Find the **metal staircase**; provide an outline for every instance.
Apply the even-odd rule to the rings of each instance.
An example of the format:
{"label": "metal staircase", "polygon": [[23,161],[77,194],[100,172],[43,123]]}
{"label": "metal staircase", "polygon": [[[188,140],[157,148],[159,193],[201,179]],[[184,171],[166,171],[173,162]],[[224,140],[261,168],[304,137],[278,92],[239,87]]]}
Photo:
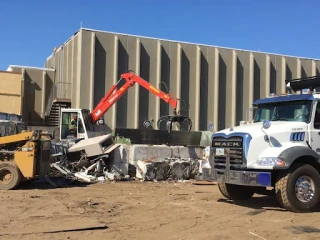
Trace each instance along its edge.
{"label": "metal staircase", "polygon": [[52,87],[50,95],[48,101],[46,109],[45,116],[46,125],[49,126],[59,126],[59,122],[61,110],[61,108],[70,108],[71,106],[71,99],[65,98],[60,97],[60,90],[58,93],[57,89],[57,85],[55,83]]}
{"label": "metal staircase", "polygon": [[52,103],[49,114],[46,117],[46,125],[49,126],[59,126],[59,122],[60,116],[61,108],[70,108],[71,106],[71,101],[68,99],[54,99],[52,102]]}

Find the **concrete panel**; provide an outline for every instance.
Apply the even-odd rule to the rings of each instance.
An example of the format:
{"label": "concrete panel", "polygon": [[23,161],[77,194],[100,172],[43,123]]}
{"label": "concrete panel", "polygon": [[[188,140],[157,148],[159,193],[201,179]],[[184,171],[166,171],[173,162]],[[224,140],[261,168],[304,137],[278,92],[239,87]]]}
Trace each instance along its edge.
{"label": "concrete panel", "polygon": [[72,71],[70,64],[69,66],[70,61],[69,63],[68,59],[70,55],[69,53],[70,49],[70,45],[68,44],[67,44],[62,47],[62,51],[61,54],[63,55],[61,67],[61,79],[59,79],[59,82],[62,83],[67,81],[68,77],[70,71]]}
{"label": "concrete panel", "polygon": [[253,72],[254,70],[253,76],[254,80],[254,92],[253,101],[254,101],[258,99],[263,98],[269,95],[270,91],[270,60],[268,55],[260,53],[253,53],[254,61],[254,67]]}
{"label": "concrete panel", "polygon": [[200,112],[199,114],[200,102],[200,59],[200,50],[198,46],[189,44],[181,44],[181,96],[180,95],[181,103],[181,110],[180,108],[181,115],[189,116],[193,122],[193,130],[199,130],[199,118]]}
{"label": "concrete panel", "polygon": [[93,33],[86,31],[82,31],[81,34],[81,49],[78,68],[80,68],[79,72],[80,74],[79,78],[80,84],[80,88],[78,92],[77,93],[79,96],[79,106],[80,108],[89,109],[91,108],[91,104],[92,92],[90,92],[91,86],[91,81],[90,83],[92,68],[92,44],[95,44],[91,41],[93,40],[92,35]]}
{"label": "concrete panel", "polygon": [[219,62],[219,104],[218,117],[219,115],[218,128],[219,130],[225,128],[235,126],[236,122],[236,78],[237,58],[234,50],[221,49],[220,47],[219,51],[220,55]]}
{"label": "concrete panel", "polygon": [[[133,87],[129,88],[127,92],[117,101],[116,106],[116,126],[122,128],[133,128],[138,126],[139,120],[139,108],[140,110],[139,99],[140,86],[141,85],[137,84]],[[118,51],[118,65],[117,77],[119,78],[122,74],[132,70],[139,75],[140,69],[140,63],[141,45],[140,40],[135,38],[121,35],[118,35],[119,42]],[[126,83],[124,79],[118,84],[118,89]]]}
{"label": "concrete panel", "polygon": [[[161,46],[161,50],[160,55],[161,53],[160,80],[160,84],[159,89],[167,93],[171,92],[170,76],[172,75],[171,63],[170,54],[170,43],[165,41],[160,42]],[[172,114],[172,107],[164,101],[160,101],[160,116],[164,116],[167,115]],[[165,129],[165,124],[161,124],[161,129]],[[175,97],[175,93],[174,93],[170,96]],[[156,127],[156,120],[154,123],[154,127]]]}
{"label": "concrete panel", "polygon": [[[127,95],[127,116],[126,127],[129,128],[135,128],[139,127],[139,94],[140,88],[139,84],[136,84],[128,90]],[[139,77],[140,67],[140,42],[141,41],[136,38],[128,36],[127,39],[127,50],[129,58],[128,59],[128,67],[126,71],[130,70],[134,71]]]}
{"label": "concrete panel", "polygon": [[73,78],[72,79],[72,87],[71,98],[72,102],[71,107],[74,108],[79,108],[79,104],[77,96],[77,94],[79,90],[79,86],[78,82],[79,82],[78,78],[79,74],[78,71],[79,57],[79,49],[81,49],[81,45],[79,43],[79,34],[78,34],[74,37],[73,41],[72,62],[73,60],[72,74]]}
{"label": "concrete panel", "polygon": [[316,75],[319,76],[320,74],[320,61],[315,61],[316,69]]}
{"label": "concrete panel", "polygon": [[72,96],[71,91],[72,93],[72,88],[73,70],[74,72],[73,65],[73,53],[74,43],[74,39],[73,39],[67,43],[65,47],[65,54],[67,54],[67,58],[64,61],[65,65],[65,69],[66,75],[63,80],[69,87],[68,89],[65,89],[64,94],[65,98],[67,98],[71,99]]}
{"label": "concrete panel", "polygon": [[0,112],[5,112],[9,113],[22,114],[22,77],[21,73],[4,72],[0,71]]}
{"label": "concrete panel", "polygon": [[[112,34],[108,34],[96,33],[95,42],[95,53],[94,66],[92,66],[94,69],[94,106],[96,106],[109,90],[113,84],[115,84],[119,77],[117,68],[118,64],[118,38]],[[115,110],[116,106],[114,105],[105,113],[104,118],[105,122],[108,127],[115,126]]]}
{"label": "concrete panel", "polygon": [[[140,41],[141,42],[140,49],[140,76],[145,80],[154,86],[158,88],[160,87],[159,82],[160,84],[160,53],[160,43],[158,40],[141,38]],[[143,127],[142,126],[143,121],[147,119],[157,121],[160,116],[160,99],[156,96],[145,89],[141,87],[139,91],[139,127]]]}
{"label": "concrete panel", "polygon": [[53,54],[54,56],[54,61],[56,76],[55,81],[60,82],[62,78],[61,75],[61,71],[60,71],[63,58],[62,60],[62,56],[61,54],[62,50],[62,47],[60,47],[56,49]]}
{"label": "concrete panel", "polygon": [[254,61],[253,54],[249,52],[240,51],[236,51],[237,56],[236,89],[236,125],[240,125],[240,121],[247,119],[248,110],[252,105],[254,93],[254,77],[253,73],[254,65]]}
{"label": "concrete panel", "polygon": [[44,80],[45,78],[45,86],[44,90],[45,90],[44,94],[45,96],[45,105],[49,104],[48,103],[49,98],[53,84],[54,84],[55,72],[53,71],[45,71]]}
{"label": "concrete panel", "polygon": [[296,58],[292,57],[285,57],[286,65],[286,79],[295,79],[300,77],[300,73],[301,71],[299,62]]}
{"label": "concrete panel", "polygon": [[314,66],[313,60],[307,59],[301,59],[301,77],[307,77],[314,76],[316,73],[315,64]]}
{"label": "concrete panel", "polygon": [[207,130],[210,122],[214,123],[214,130],[217,131],[218,121],[218,99],[219,93],[218,89],[219,85],[218,79],[219,69],[219,53],[217,48],[212,48],[200,46],[201,52],[200,61],[201,65],[200,72],[200,108],[199,106],[200,113],[200,123],[199,130]]}
{"label": "concrete panel", "polygon": [[57,57],[62,61],[57,64],[57,70],[55,74],[55,78],[54,87],[56,89],[55,93],[52,93],[54,98],[60,98],[71,99],[72,91],[72,85],[71,81],[73,76],[71,75],[72,69],[72,63],[73,65],[72,58],[73,54],[72,53],[72,43],[74,39],[72,41],[68,42],[65,46],[61,46],[57,51],[56,56]]}
{"label": "concrete panel", "polygon": [[43,81],[44,74],[43,71],[36,70],[32,69],[25,69],[24,80],[25,81],[24,86],[25,101],[24,106],[28,109],[29,109],[27,118],[25,118],[28,123],[37,124],[42,124],[44,119],[45,109],[43,109],[42,99],[43,91],[45,92]]}
{"label": "concrete panel", "polygon": [[[161,61],[160,84],[160,89],[165,92],[169,92],[171,96],[175,99],[180,98],[181,94],[181,47],[179,44],[172,42],[162,41],[160,42],[161,46]],[[168,104],[163,101],[160,101],[160,116],[168,115],[172,115],[174,109]],[[180,101],[178,101],[177,110],[184,106]],[[160,126],[160,129],[166,129],[165,123],[163,121]],[[153,125],[156,127],[156,120]]]}
{"label": "concrete panel", "polygon": [[[118,59],[117,78],[119,79],[121,74],[127,72],[129,67],[128,43],[128,41],[127,36],[119,35],[118,36],[118,51],[117,55]],[[127,112],[128,92],[127,92],[122,95],[122,97],[115,103],[116,107],[116,127],[122,128],[126,128],[128,116]],[[119,84],[117,88],[117,89],[121,88],[125,83],[125,80],[122,80]],[[131,91],[132,89],[128,90]],[[108,91],[107,89],[106,92]]]}
{"label": "concrete panel", "polygon": [[270,59],[270,93],[280,94],[285,93],[285,84],[286,70],[285,59],[281,56],[269,55]]}

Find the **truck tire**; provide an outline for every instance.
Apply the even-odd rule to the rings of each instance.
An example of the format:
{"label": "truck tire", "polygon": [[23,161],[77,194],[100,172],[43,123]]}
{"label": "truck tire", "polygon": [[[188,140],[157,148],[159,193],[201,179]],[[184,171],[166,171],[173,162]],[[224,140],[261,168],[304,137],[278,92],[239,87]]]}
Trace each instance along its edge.
{"label": "truck tire", "polygon": [[280,172],[277,178],[275,186],[276,196],[278,201],[281,206],[287,210],[294,212],[310,212],[314,210],[319,203],[320,197],[320,177],[319,173],[315,168],[310,165],[306,164],[294,164],[290,169]]}
{"label": "truck tire", "polygon": [[4,162],[0,162],[0,190],[10,190],[16,188],[19,184],[21,180],[21,175],[20,171],[17,166],[13,162],[5,161]]}
{"label": "truck tire", "polygon": [[247,200],[251,198],[254,194],[254,190],[251,188],[247,186],[236,185],[224,183],[218,183],[218,186],[220,191],[222,195],[228,199],[233,200]]}

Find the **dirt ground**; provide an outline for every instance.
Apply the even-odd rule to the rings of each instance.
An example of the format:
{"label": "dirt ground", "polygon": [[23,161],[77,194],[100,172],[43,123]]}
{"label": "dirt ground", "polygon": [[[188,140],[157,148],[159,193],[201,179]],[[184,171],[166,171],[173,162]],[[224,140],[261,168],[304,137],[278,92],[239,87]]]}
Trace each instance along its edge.
{"label": "dirt ground", "polygon": [[[297,214],[285,211],[278,207],[277,203],[273,197],[255,196],[252,200],[239,204],[227,201],[222,197],[216,185],[196,185],[191,182],[148,182],[132,181],[130,182],[101,183],[82,186],[77,185],[64,188],[51,188],[47,185],[29,184],[24,183],[19,190],[7,191],[0,191],[1,204],[0,209],[0,239],[30,239],[35,240],[42,239],[127,239],[236,239],[297,239],[320,239],[320,213]],[[87,231],[83,228],[92,228]]]}

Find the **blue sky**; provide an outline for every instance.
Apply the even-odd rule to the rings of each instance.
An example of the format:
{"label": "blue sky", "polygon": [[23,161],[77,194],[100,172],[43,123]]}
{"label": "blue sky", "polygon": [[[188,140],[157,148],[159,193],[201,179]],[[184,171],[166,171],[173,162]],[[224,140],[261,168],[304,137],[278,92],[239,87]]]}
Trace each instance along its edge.
{"label": "blue sky", "polygon": [[58,0],[54,1],[44,0],[18,0],[14,1],[2,0],[0,4],[0,70],[5,70],[10,64],[43,67],[46,59],[55,47],[63,43],[79,29],[81,21],[83,27],[145,36],[228,47],[306,57],[320,59],[320,35],[318,18],[320,6],[320,0],[270,0],[266,1],[258,0],[231,0],[227,1],[207,0],[176,0],[150,1],[144,0],[125,0],[119,1],[99,0]]}

